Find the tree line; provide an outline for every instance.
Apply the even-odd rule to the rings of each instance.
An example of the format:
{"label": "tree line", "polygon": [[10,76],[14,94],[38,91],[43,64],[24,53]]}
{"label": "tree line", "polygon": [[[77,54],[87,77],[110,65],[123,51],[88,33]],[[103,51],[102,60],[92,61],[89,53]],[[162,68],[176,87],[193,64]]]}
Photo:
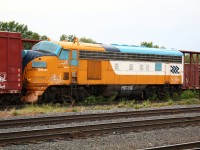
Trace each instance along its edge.
{"label": "tree line", "polygon": [[[0,21],[0,31],[18,32],[21,33],[22,37],[25,39],[43,40],[47,40],[48,38],[48,36],[46,35],[40,35],[39,33],[29,30],[27,25],[21,24],[17,22],[13,21],[7,22]],[[62,34],[59,40],[62,41],[67,41],[72,42],[75,37],[76,39],[76,35],[72,34],[73,35]],[[164,47],[159,47],[158,45],[154,45],[153,42],[141,42],[141,45],[139,46],[143,46],[151,48],[166,48]],[[82,37],[78,39],[80,42],[89,43],[98,43],[94,40],[90,38]],[[27,42],[24,46],[25,49],[30,49],[30,45],[27,44]]]}

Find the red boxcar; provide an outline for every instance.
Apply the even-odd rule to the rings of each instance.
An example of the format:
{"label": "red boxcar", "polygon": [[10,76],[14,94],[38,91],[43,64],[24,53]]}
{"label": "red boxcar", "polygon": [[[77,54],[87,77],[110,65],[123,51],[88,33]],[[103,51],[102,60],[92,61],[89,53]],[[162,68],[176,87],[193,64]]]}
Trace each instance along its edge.
{"label": "red boxcar", "polygon": [[21,54],[22,46],[22,40],[21,35],[20,33],[4,32],[0,32],[0,103],[5,103],[11,99],[11,96],[15,94],[12,93],[20,93],[22,88],[22,58]]}
{"label": "red boxcar", "polygon": [[190,50],[179,50],[184,54],[185,58],[184,56],[185,60],[187,55],[187,58],[189,58],[186,63],[186,59],[185,61],[184,66],[184,70],[183,87],[182,85],[183,90],[190,89],[198,89],[199,91],[200,87],[200,65],[199,61],[200,51]]}

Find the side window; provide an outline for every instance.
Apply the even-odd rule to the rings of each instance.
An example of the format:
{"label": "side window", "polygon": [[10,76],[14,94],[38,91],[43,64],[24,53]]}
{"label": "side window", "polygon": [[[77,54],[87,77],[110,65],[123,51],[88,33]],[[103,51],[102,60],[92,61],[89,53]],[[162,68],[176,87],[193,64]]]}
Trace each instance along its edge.
{"label": "side window", "polygon": [[72,50],[72,58],[73,60],[77,59],[77,51],[76,50]]}
{"label": "side window", "polygon": [[130,64],[129,66],[129,70],[133,70],[133,64]]}
{"label": "side window", "polygon": [[162,64],[160,63],[155,63],[155,71],[162,71]]}
{"label": "side window", "polygon": [[114,70],[119,70],[119,64],[117,62],[114,67],[116,69]]}
{"label": "side window", "polygon": [[62,49],[61,54],[60,52],[59,60],[68,60],[69,58],[69,50]]}
{"label": "side window", "polygon": [[140,71],[143,71],[143,64],[140,64]]}
{"label": "side window", "polygon": [[77,56],[77,50],[72,50],[72,57],[71,62],[71,66],[78,66],[78,62],[77,58],[78,54]]}
{"label": "side window", "polygon": [[146,67],[146,71],[149,71],[149,64],[147,64]]}

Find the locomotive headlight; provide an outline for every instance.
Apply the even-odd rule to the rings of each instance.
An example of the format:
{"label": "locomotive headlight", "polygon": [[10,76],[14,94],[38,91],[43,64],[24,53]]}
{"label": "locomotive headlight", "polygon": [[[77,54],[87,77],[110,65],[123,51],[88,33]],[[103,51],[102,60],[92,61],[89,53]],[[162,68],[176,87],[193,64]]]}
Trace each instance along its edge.
{"label": "locomotive headlight", "polygon": [[33,61],[32,64],[32,68],[46,68],[47,67],[47,63],[46,62],[38,61]]}
{"label": "locomotive headlight", "polygon": [[28,77],[27,76],[26,81],[30,82],[32,80],[30,79],[32,78]]}

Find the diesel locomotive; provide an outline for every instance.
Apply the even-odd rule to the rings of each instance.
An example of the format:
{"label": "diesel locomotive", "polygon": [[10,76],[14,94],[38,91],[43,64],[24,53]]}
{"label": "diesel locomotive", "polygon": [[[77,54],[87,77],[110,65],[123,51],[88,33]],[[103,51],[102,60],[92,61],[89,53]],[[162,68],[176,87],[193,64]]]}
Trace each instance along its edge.
{"label": "diesel locomotive", "polygon": [[37,100],[47,101],[76,99],[80,100],[90,95],[96,95],[110,96],[115,95],[119,97],[123,96],[133,98],[141,98],[145,99],[154,94],[156,94],[161,98],[168,92],[172,95],[174,91],[180,93],[183,82],[184,57],[183,53],[177,50],[140,47],[132,45],[122,45],[112,44],[110,45],[102,44],[80,43],[76,37],[72,42],[60,41],[62,42],[50,41],[43,41],[39,42],[30,50],[23,50],[22,70],[23,74],[22,80],[23,82],[23,95],[21,98],[23,101],[31,103],[39,101]]}

